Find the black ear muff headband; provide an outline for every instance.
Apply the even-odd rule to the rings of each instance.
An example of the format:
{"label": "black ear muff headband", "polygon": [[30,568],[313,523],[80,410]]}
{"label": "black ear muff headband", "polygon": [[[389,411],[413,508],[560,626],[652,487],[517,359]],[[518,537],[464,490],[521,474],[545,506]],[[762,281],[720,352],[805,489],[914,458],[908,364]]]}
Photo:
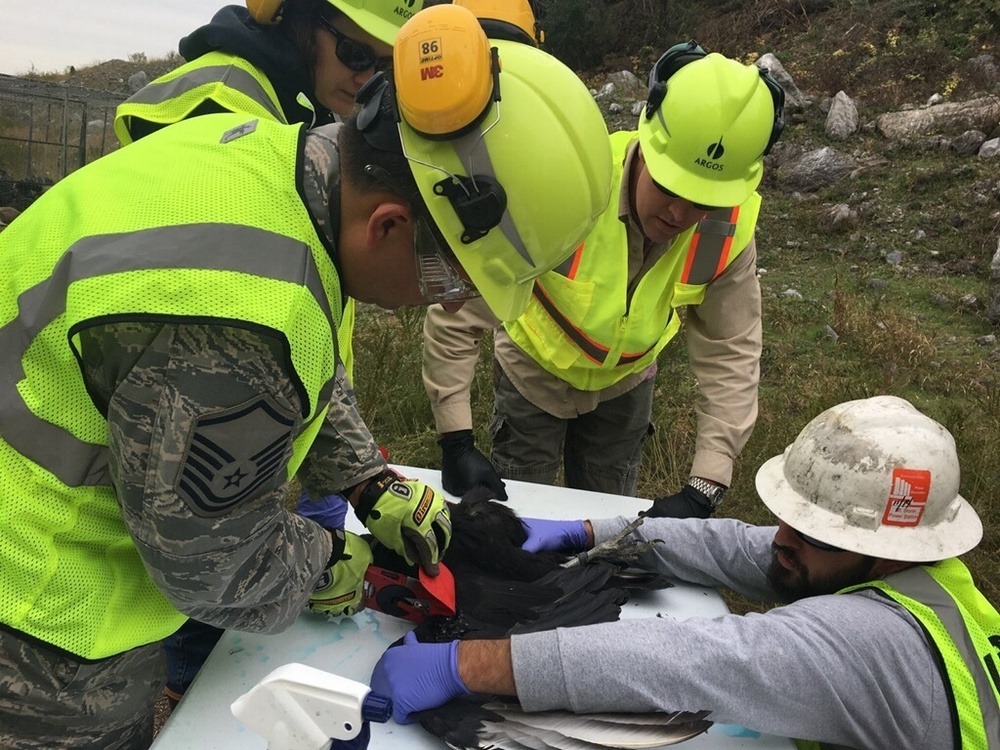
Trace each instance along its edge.
{"label": "black ear muff headband", "polygon": [[[433,186],[435,194],[442,195],[448,199],[463,225],[462,243],[469,244],[482,237],[501,222],[507,207],[507,198],[503,186],[491,175],[477,174],[473,176],[450,174]],[[361,107],[356,119],[357,127],[369,144],[375,149],[405,155],[398,127],[399,117],[392,80],[381,70],[365,83],[356,96],[356,101]]]}
{"label": "black ear muff headband", "polygon": [[488,38],[494,40],[503,40],[527,44],[533,46],[537,46],[536,41],[530,35],[517,25],[504,20],[488,18],[480,18],[479,22]]}
{"label": "black ear muff headband", "polygon": [[[659,59],[649,73],[647,102],[645,109],[645,117],[650,120],[662,104],[665,97],[669,78],[688,63],[705,57],[708,53],[694,40],[671,46]],[[758,67],[759,73],[772,98],[774,110],[774,118],[769,138],[762,155],[767,155],[779,138],[784,128],[784,118],[783,113],[785,94],[781,86],[766,70]]]}

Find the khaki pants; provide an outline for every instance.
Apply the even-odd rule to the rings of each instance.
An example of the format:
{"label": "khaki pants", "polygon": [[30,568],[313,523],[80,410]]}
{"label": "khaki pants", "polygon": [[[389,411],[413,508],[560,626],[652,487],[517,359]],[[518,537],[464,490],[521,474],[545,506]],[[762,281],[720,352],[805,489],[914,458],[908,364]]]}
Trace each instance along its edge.
{"label": "khaki pants", "polygon": [[139,647],[120,655],[92,663],[83,662],[0,629],[0,748],[8,750],[144,750],[151,745],[155,702],[163,689],[165,677],[162,649],[159,643]]}
{"label": "khaki pants", "polygon": [[644,439],[649,434],[654,378],[649,378],[630,391],[616,398],[600,403],[596,409],[573,419],[558,418],[534,406],[519,393],[499,365],[494,360],[494,414],[490,429],[492,434],[492,463],[502,478],[554,485],[559,468],[563,467],[566,487],[631,496],[635,495]]}

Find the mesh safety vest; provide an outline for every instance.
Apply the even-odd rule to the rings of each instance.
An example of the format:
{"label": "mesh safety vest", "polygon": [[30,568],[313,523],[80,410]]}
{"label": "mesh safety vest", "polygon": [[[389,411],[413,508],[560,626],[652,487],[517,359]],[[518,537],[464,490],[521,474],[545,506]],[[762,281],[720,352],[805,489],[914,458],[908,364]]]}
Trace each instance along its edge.
{"label": "mesh safety vest", "polygon": [[[204,105],[210,102],[223,110],[283,123],[288,122],[272,84],[262,71],[244,58],[226,52],[211,51],[155,79],[117,107],[114,123],[115,134],[123,146],[133,142],[132,126],[133,120],[143,120],[161,127],[179,122],[199,113]],[[343,320],[338,333],[341,357],[349,376],[353,381],[353,351],[352,340],[355,317],[355,301],[348,298],[342,316]]]}
{"label": "mesh safety vest", "polygon": [[[513,341],[547,371],[583,391],[603,390],[630,374],[647,369],[681,326],[677,308],[701,303],[707,286],[735,260],[752,238],[760,207],[761,197],[755,193],[743,205],[712,212],[697,225],[677,236],[666,252],[641,279],[628,303],[628,245],[625,225],[618,217],[618,201],[612,200],[589,235],[565,263],[537,279],[525,314],[504,326]],[[611,135],[615,185],[621,182],[627,148],[638,134],[625,131]]]}
{"label": "mesh safety vest", "polygon": [[185,121],[103,158],[63,179],[0,236],[0,348],[4,353],[0,383],[0,623],[86,659],[100,659],[167,636],[185,620],[149,580],[119,512],[109,474],[108,423],[88,395],[77,358],[80,330],[93,325],[128,320],[213,323],[264,330],[284,341],[304,405],[301,430],[295,438],[288,476],[295,472],[322,423],[334,377],[341,296],[336,270],[300,194],[302,128],[221,113]]}
{"label": "mesh safety vest", "polygon": [[[955,738],[955,750],[1000,750],[1000,614],[975,586],[966,565],[953,558],[936,564],[911,568],[878,581],[869,582],[842,590],[841,594],[868,589],[878,591],[907,609],[923,628],[932,647],[936,650],[944,684],[949,693]],[[814,742],[799,741],[795,744],[802,750],[821,750],[832,746]]]}
{"label": "mesh safety vest", "polygon": [[244,58],[220,51],[211,51],[157,78],[118,106],[114,123],[115,134],[124,146],[134,141],[131,131],[133,118],[164,126],[187,119],[206,102],[212,102],[224,110],[285,123],[287,119],[272,85],[262,71]]}

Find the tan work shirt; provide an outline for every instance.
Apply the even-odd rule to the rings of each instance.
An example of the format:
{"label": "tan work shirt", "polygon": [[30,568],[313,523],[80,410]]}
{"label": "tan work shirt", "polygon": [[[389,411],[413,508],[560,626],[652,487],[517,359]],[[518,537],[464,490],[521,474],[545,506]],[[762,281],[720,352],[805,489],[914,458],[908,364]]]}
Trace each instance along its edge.
{"label": "tan work shirt", "polygon": [[[708,285],[702,304],[686,308],[685,326],[690,365],[701,393],[696,403],[697,427],[695,455],[690,474],[727,486],[731,485],[733,462],[751,434],[758,412],[759,363],[762,345],[761,296],[756,273],[756,248],[753,239],[726,271]],[[512,341],[482,300],[474,300],[452,315],[436,304],[428,309],[424,327],[423,378],[439,433],[472,428],[470,392],[483,331],[495,329],[494,355],[513,385],[533,405],[557,417],[570,419],[595,409],[599,403],[620,396],[656,373],[656,367],[627,374],[612,386],[600,391],[582,391],[546,371]],[[627,228],[630,285],[629,294],[659,257],[670,249],[670,244],[653,244],[646,247],[641,227],[631,211],[628,188],[636,162],[637,139],[627,153],[618,202],[619,217]]]}

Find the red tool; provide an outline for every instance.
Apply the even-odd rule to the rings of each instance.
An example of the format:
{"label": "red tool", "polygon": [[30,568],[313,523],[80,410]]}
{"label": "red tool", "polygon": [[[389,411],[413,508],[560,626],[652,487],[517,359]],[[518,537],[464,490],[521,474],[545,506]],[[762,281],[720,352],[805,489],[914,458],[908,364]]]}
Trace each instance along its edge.
{"label": "red tool", "polygon": [[386,568],[369,566],[365,576],[365,590],[366,606],[377,611],[414,622],[420,622],[430,616],[453,616],[456,612],[456,605],[454,579],[447,567],[441,562],[437,576],[429,576],[421,568],[417,579]]}

